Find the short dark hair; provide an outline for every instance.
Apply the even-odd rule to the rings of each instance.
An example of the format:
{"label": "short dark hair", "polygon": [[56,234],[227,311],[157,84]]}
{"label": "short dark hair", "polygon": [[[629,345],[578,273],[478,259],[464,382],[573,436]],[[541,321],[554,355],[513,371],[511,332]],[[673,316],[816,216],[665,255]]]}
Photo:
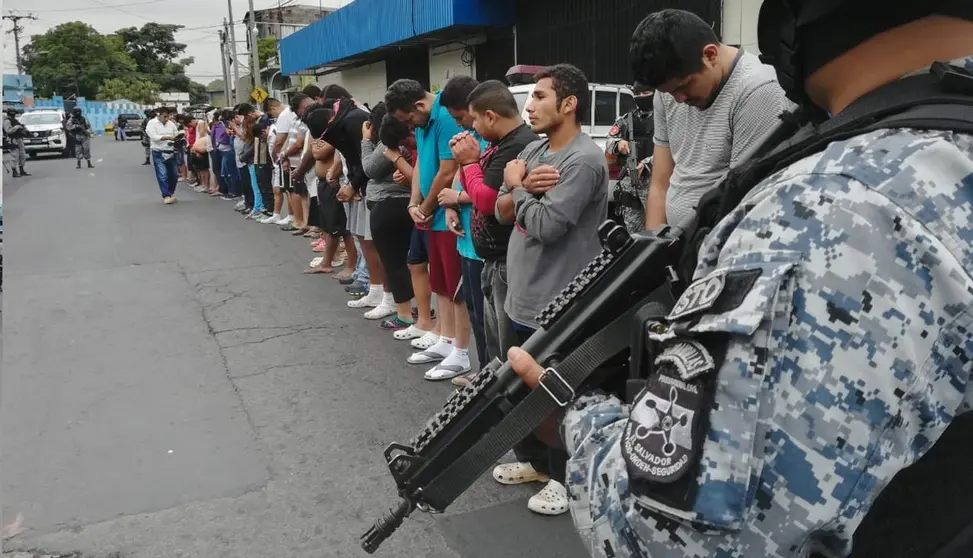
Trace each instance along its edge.
{"label": "short dark hair", "polygon": [[313,84],[309,84],[302,89],[302,93],[312,98],[316,98],[321,97],[322,91],[317,85]]}
{"label": "short dark hair", "polygon": [[237,106],[236,111],[237,115],[247,116],[256,110],[254,106],[248,103],[242,103]]}
{"label": "short dark hair", "polygon": [[261,119],[253,123],[252,130],[252,135],[255,137],[260,135],[265,129],[269,127],[269,123],[266,121]]}
{"label": "short dark hair", "polygon": [[480,113],[490,110],[505,118],[513,118],[519,114],[519,109],[515,98],[506,85],[499,80],[489,80],[478,85],[469,95],[467,100],[471,108]]}
{"label": "short dark hair", "polygon": [[307,127],[312,137],[319,138],[323,135],[334,113],[331,107],[323,104],[316,103],[309,106],[302,120]]}
{"label": "short dark hair", "polygon": [[388,110],[391,114],[397,111],[412,112],[416,109],[414,104],[424,99],[427,93],[424,88],[419,82],[409,79],[398,79],[389,86],[385,95],[385,102]]}
{"label": "short dark hair", "polygon": [[379,102],[374,108],[370,110],[368,120],[377,137],[384,117],[388,112],[384,102]]}
{"label": "short dark hair", "polygon": [[156,115],[161,114],[171,114],[171,110],[167,107],[163,106],[154,110],[154,111]]}
{"label": "short dark hair", "polygon": [[641,21],[634,32],[630,41],[630,60],[634,79],[649,87],[656,88],[673,79],[680,79],[703,70],[702,53],[705,46],[711,44],[721,44],[713,28],[697,15],[687,11],[675,9],[666,9],[650,14]]}
{"label": "short dark hair", "polygon": [[275,98],[268,98],[263,102],[262,107],[264,112],[269,112],[269,108],[282,104],[279,100]]}
{"label": "short dark hair", "polygon": [[[230,109],[224,109],[220,115],[220,119],[225,122],[228,122],[233,120],[236,114],[234,110]],[[172,112],[167,109],[167,111]]]}
{"label": "short dark hair", "polygon": [[379,131],[378,136],[380,142],[387,147],[397,148],[409,137],[410,131],[408,124],[399,121],[390,114],[387,113],[383,118]]}
{"label": "short dark hair", "polygon": [[582,120],[581,115],[586,114],[589,106],[589,90],[588,81],[584,73],[578,68],[569,64],[562,63],[546,67],[534,75],[535,83],[545,78],[551,78],[555,93],[557,106],[559,109],[563,100],[570,96],[575,96],[577,100],[576,116],[578,121]]}
{"label": "short dark hair", "polygon": [[320,95],[326,100],[351,99],[352,97],[351,93],[341,86],[336,84],[329,84],[324,89]]}
{"label": "short dark hair", "polygon": [[470,93],[480,84],[477,80],[471,76],[465,75],[457,75],[448,80],[440,95],[440,104],[444,106],[448,109],[457,110],[468,110],[469,104],[468,100]]}
{"label": "short dark hair", "polygon": [[292,111],[297,112],[299,108],[301,103],[305,100],[310,98],[309,96],[303,93],[296,93],[290,100],[289,105]]}

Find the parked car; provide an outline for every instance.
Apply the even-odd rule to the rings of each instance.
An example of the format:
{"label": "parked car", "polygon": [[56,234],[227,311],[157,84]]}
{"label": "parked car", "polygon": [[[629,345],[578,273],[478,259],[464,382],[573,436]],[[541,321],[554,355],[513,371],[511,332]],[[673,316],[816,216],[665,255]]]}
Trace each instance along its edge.
{"label": "parked car", "polygon": [[142,134],[141,123],[144,117],[144,115],[133,113],[122,113],[118,115],[117,120],[120,124],[124,122],[123,131],[124,129],[126,139],[140,139]]}
{"label": "parked car", "polygon": [[35,157],[41,153],[57,153],[66,157],[72,155],[70,142],[65,126],[65,115],[63,111],[51,109],[44,109],[26,112],[18,119],[27,129],[29,134],[24,141],[27,154],[31,157]]}
{"label": "parked car", "polygon": [[[622,85],[589,83],[590,103],[586,114],[581,115],[581,130],[592,138],[599,147],[604,151],[610,130],[618,118],[635,108],[634,95],[629,87]],[[510,68],[506,75],[510,90],[516,100],[524,121],[528,121],[526,105],[534,89],[533,75],[542,70],[543,66],[518,65]],[[608,160],[611,179],[612,183],[619,172],[613,158]]]}

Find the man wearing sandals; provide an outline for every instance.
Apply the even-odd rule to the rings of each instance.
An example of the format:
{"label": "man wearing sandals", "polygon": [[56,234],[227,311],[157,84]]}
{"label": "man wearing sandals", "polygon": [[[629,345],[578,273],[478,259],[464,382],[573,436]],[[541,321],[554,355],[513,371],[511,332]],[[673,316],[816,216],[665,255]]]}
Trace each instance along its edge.
{"label": "man wearing sandals", "polygon": [[[514,224],[507,248],[507,268],[508,290],[504,307],[521,346],[538,327],[535,317],[601,250],[596,228],[608,217],[608,172],[603,152],[592,139],[581,131],[578,115],[585,114],[589,105],[588,83],[584,74],[574,66],[559,64],[544,69],[535,76],[536,84],[527,108],[532,131],[548,137],[529,144],[516,159],[506,165],[503,185],[498,196],[495,215],[499,221]],[[569,510],[565,483],[566,451],[549,447],[532,435],[513,448],[519,463],[499,465],[494,470],[494,479],[503,484],[517,484],[533,481],[547,482],[546,487],[528,501],[528,509],[540,514],[559,515]]]}

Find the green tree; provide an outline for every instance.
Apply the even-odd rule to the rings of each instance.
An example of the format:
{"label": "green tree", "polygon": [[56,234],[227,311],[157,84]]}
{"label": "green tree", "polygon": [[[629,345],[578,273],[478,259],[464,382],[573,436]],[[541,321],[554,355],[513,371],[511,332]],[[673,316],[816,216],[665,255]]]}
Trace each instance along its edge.
{"label": "green tree", "polygon": [[139,28],[132,26],[115,31],[124,46],[125,51],[136,63],[141,77],[157,83],[161,91],[171,91],[188,92],[192,103],[204,102],[206,98],[204,85],[194,82],[185,74],[186,68],[194,62],[194,57],[180,58],[186,50],[186,45],[176,41],[175,34],[184,26],[168,24],[148,23]]}
{"label": "green tree", "polygon": [[258,58],[260,67],[265,69],[268,59],[277,56],[277,39],[273,36],[267,36],[258,39]]}
{"label": "green tree", "polygon": [[131,76],[126,77],[109,79],[104,82],[98,91],[98,100],[109,100],[126,99],[143,104],[149,104],[158,102],[159,85],[149,80]]}
{"label": "green tree", "polygon": [[127,55],[119,38],[112,36],[103,36],[89,25],[82,22],[72,22],[59,25],[40,35],[33,35],[29,44],[23,48],[25,71],[32,75],[37,97],[51,97],[54,93],[93,98],[103,83],[109,79],[129,75],[137,69],[135,61]]}

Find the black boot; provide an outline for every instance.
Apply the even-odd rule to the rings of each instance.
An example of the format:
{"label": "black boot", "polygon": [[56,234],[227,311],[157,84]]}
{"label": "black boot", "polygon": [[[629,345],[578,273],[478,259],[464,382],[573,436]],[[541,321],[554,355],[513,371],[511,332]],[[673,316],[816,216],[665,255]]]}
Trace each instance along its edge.
{"label": "black boot", "polygon": [[144,162],[141,164],[144,166],[146,166],[150,164],[149,158],[146,158]]}
{"label": "black boot", "polygon": [[22,165],[19,170],[20,170],[20,176],[31,176],[30,174],[26,172],[25,168]]}
{"label": "black boot", "polygon": [[87,159],[87,168],[90,168],[88,169],[94,168],[94,166],[89,159],[88,161]]}
{"label": "black boot", "polygon": [[17,168],[13,168],[12,171],[12,177],[15,178],[19,178],[21,175]]}
{"label": "black boot", "polygon": [[77,164],[76,168],[79,169],[81,169],[81,160],[77,160]]}

